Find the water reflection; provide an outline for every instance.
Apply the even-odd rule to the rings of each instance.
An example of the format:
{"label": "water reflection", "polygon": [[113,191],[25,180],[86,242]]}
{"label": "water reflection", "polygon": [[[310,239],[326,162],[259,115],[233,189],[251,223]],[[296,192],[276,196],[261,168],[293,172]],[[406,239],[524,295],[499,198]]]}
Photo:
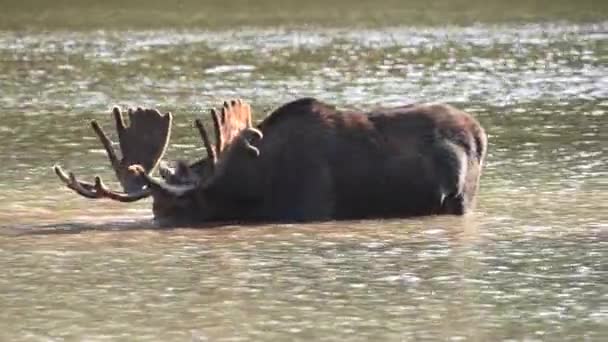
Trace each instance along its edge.
{"label": "water reflection", "polygon": [[5,289],[2,299],[7,317],[28,317],[3,328],[4,334],[39,337],[83,337],[96,340],[136,336],[138,340],[183,339],[194,333],[213,340],[272,340],[290,338],[336,340],[474,338],[478,339],[515,338],[565,339],[576,336],[598,337],[605,313],[597,300],[605,290],[602,280],[606,275],[600,264],[606,252],[601,240],[589,232],[569,233],[567,238],[510,231],[505,239],[482,219],[480,229],[470,230],[470,225],[448,218],[418,220],[312,225],[259,227],[252,229],[237,227],[209,230],[95,232],[61,236],[51,235],[12,239],[0,252],[0,259],[11,259],[10,276],[0,279],[0,288]]}

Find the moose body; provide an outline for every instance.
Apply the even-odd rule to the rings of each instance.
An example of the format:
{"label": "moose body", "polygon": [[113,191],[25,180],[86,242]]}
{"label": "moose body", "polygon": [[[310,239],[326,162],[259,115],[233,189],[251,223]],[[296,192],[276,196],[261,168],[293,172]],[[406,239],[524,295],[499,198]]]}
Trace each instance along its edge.
{"label": "moose body", "polygon": [[[332,220],[401,217],[447,214],[463,215],[474,207],[486,151],[487,138],[482,127],[472,116],[451,106],[442,104],[416,104],[365,112],[343,111],[312,98],[304,98],[282,105],[254,128],[237,130],[225,148],[211,148],[206,133],[202,132],[210,157],[188,166],[181,163],[175,171],[162,172],[165,182],[158,182],[150,176],[150,168],[135,172],[146,180],[148,192],[152,195],[154,216],[161,222],[189,222],[196,223],[226,221],[251,222],[298,222]],[[100,191],[100,187],[92,186],[90,192]]]}
{"label": "moose body", "polygon": [[[246,221],[300,221],[386,217],[404,217],[437,214],[463,214],[473,207],[486,146],[486,137],[481,127],[470,115],[446,105],[413,105],[365,113],[340,111],[317,100],[306,98],[289,103],[276,110],[257,127],[264,137],[251,143],[259,150],[259,155],[254,154],[239,141],[230,146],[218,163],[216,171],[208,182],[209,186],[198,188],[188,195],[196,199],[186,201],[186,209],[178,210],[182,216],[190,212],[203,221],[241,220]],[[170,217],[172,209],[166,210],[167,195],[162,193],[155,197],[157,217]]]}

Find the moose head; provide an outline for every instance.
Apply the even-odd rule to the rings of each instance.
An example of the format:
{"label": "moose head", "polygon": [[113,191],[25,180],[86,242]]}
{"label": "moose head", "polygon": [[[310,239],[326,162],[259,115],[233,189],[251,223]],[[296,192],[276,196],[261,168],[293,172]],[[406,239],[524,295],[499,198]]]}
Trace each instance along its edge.
{"label": "moose head", "polygon": [[[163,114],[154,109],[128,109],[127,113],[129,125],[125,123],[124,113],[116,106],[112,110],[122,156],[118,157],[111,141],[105,132],[95,120],[91,121],[91,126],[102,144],[123,191],[115,191],[108,188],[99,176],[95,176],[93,183],[78,180],[72,172],[67,173],[58,165],[54,165],[54,171],[67,187],[82,196],[91,199],[100,199],[105,198],[121,202],[133,202],[149,197],[153,197],[153,213],[160,222],[168,218],[171,222],[181,221],[199,220],[210,214],[205,208],[211,208],[213,203],[206,203],[202,194],[213,182],[213,176],[221,163],[222,158],[230,148],[242,148],[249,152],[253,158],[260,156],[260,151],[249,141],[263,138],[262,132],[252,126],[251,105],[239,99],[224,102],[220,109],[210,109],[210,115],[213,123],[214,141],[199,118],[195,120],[195,125],[199,133],[206,151],[207,156],[191,164],[179,160],[173,168],[162,160],[169,142],[173,117],[171,112]],[[156,179],[151,175],[157,169],[162,179]]]}

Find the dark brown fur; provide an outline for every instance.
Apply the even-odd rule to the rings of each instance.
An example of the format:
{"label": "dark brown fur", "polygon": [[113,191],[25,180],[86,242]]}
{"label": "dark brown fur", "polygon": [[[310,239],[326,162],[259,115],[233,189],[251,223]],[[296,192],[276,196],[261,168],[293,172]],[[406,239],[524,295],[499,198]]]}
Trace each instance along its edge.
{"label": "dark brown fur", "polygon": [[[340,110],[311,98],[303,98],[289,103],[277,109],[256,127],[265,134],[263,138],[244,137],[261,152],[256,158],[246,147],[243,139],[236,139],[219,159],[212,176],[203,179],[201,187],[178,197],[171,197],[161,193],[154,194],[154,210],[156,218],[174,221],[306,221],[392,217],[405,217],[440,214],[462,215],[474,208],[487,142],[484,130],[473,117],[449,105],[437,104],[423,104],[376,110],[366,113]],[[192,165],[199,170],[205,169],[203,161]]]}

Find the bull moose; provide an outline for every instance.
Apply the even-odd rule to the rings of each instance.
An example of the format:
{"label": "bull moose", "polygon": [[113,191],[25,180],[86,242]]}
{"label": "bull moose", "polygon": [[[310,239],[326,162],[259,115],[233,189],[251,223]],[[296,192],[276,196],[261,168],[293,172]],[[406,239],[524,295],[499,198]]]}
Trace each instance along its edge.
{"label": "bull moose", "polygon": [[[97,122],[92,121],[92,127],[103,145],[123,191],[111,191],[97,175],[94,182],[85,182],[55,166],[55,172],[68,188],[85,197],[94,199],[107,198],[122,202],[131,202],[152,196],[154,219],[165,224],[200,224],[212,222],[301,222],[331,220],[408,217],[427,215],[463,215],[474,208],[487,147],[487,137],[479,122],[469,114],[445,104],[415,104],[369,111],[346,111],[312,98],[302,98],[280,106],[256,126],[252,124],[250,105],[240,100],[225,101],[219,110],[210,110],[214,135],[209,135],[202,121],[195,121],[207,154],[204,158],[191,164],[181,161],[171,167],[161,161],[169,141],[173,117],[171,113],[161,114],[155,109],[128,109],[129,126],[125,122],[123,113],[116,107],[112,109],[122,157],[118,158],[110,140]],[[162,179],[152,177],[157,169]]]}

